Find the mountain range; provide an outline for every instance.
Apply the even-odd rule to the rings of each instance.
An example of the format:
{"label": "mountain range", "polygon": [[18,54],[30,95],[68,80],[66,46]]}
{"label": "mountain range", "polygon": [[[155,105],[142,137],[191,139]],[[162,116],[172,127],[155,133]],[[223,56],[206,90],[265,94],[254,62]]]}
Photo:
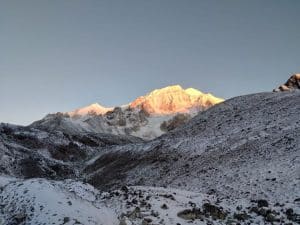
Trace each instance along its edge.
{"label": "mountain range", "polygon": [[50,114],[41,120],[34,122],[31,126],[39,129],[48,130],[61,130],[70,133],[86,132],[107,133],[118,135],[132,135],[147,140],[155,138],[166,132],[171,130],[184,123],[201,111],[208,109],[210,107],[223,101],[223,99],[214,96],[210,94],[206,94],[192,88],[184,89],[178,85],[175,85],[155,90],[144,96],[139,97],[130,103],[122,106],[112,107],[104,107],[96,103],[75,110],[70,112]]}
{"label": "mountain range", "polygon": [[[258,93],[236,97],[224,101],[209,94],[204,94],[194,89],[184,89],[179,86],[172,86],[154,91],[124,106],[108,108],[95,104],[69,112],[51,114],[27,127],[7,124],[0,124],[0,225],[25,224],[70,224],[99,225],[184,225],[195,224],[199,225],[276,224],[300,224],[300,86],[298,89],[298,77],[293,75],[284,85],[289,88],[280,88],[270,92]],[[125,131],[124,127],[132,128],[133,124],[139,124],[135,130]],[[155,133],[146,136],[148,129]],[[138,118],[135,123],[130,118]],[[157,133],[157,126],[162,130]]]}

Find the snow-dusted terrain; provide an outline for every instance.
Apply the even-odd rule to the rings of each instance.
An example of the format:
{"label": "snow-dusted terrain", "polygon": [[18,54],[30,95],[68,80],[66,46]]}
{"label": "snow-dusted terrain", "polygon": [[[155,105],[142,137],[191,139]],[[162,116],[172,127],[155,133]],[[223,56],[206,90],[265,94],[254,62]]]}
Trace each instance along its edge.
{"label": "snow-dusted terrain", "polygon": [[295,208],[300,209],[296,203],[300,196],[300,119],[299,115],[300,109],[300,92],[290,92],[286,93],[263,93],[245,96],[237,97],[211,108],[201,113],[185,125],[147,144],[121,146],[99,154],[83,171],[88,182],[104,190],[117,187],[123,184],[131,185],[170,187],[203,193],[212,193],[220,199],[250,200],[265,199],[272,204],[292,204]]}
{"label": "snow-dusted terrain", "polygon": [[30,179],[23,181],[12,181],[5,185],[1,194],[0,193],[1,207],[0,221],[4,224],[44,224],[76,224],[93,225],[97,224],[106,225],[119,225],[118,220],[113,210],[99,204],[95,207],[94,201],[95,203],[97,191],[91,186],[69,180],[62,182],[56,182],[43,179]]}
{"label": "snow-dusted terrain", "polygon": [[[135,185],[148,185],[169,186],[204,192],[214,189],[217,194],[224,197],[228,196],[253,198],[264,197],[275,197],[279,200],[290,199],[299,197],[300,154],[299,150],[300,142],[300,119],[299,115],[300,107],[300,92],[293,92],[289,93],[264,93],[238,97],[224,102],[201,113],[185,125],[159,138],[144,144],[119,146],[107,152],[100,153],[94,162],[86,167],[85,171],[90,182],[97,186],[97,181],[94,177],[105,175],[107,182],[98,185],[106,187],[111,183],[113,187],[117,182]],[[280,193],[270,191],[270,186],[280,191]],[[105,170],[111,171],[110,177]],[[120,171],[119,176],[115,175]]]}
{"label": "snow-dusted terrain", "polygon": [[58,118],[48,130],[38,126],[21,127],[4,124],[0,125],[0,170],[2,175],[0,181],[0,224],[109,224],[124,225],[171,224],[300,224],[300,91],[293,92],[261,93],[238,97],[228,100],[200,113],[185,124],[151,141],[146,142],[134,137],[104,134],[73,132],[70,128],[54,130],[56,126],[69,126]]}
{"label": "snow-dusted terrain", "polygon": [[6,177],[0,177],[0,186],[1,190],[0,197],[1,202],[0,207],[0,224],[6,225],[19,224],[73,224],[96,225],[130,225],[165,224],[169,225],[178,224],[186,225],[191,224],[205,225],[210,224],[282,224],[295,224],[299,223],[299,201],[292,203],[286,202],[273,204],[263,199],[254,200],[250,201],[246,199],[221,199],[217,197],[212,193],[208,194],[193,192],[177,189],[142,186],[122,187],[118,190],[105,192],[101,192],[90,185],[81,182],[70,180],[56,181],[38,178],[23,180]]}

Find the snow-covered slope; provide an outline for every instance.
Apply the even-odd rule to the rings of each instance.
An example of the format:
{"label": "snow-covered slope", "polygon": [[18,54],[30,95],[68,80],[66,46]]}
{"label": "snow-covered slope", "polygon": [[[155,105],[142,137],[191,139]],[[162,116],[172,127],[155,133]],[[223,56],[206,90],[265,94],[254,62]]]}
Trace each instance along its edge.
{"label": "snow-covered slope", "polygon": [[204,194],[176,189],[139,186],[128,187],[124,186],[118,190],[113,190],[106,192],[100,192],[90,185],[70,180],[58,181],[51,181],[44,179],[38,179],[18,180],[6,177],[0,177],[0,224],[4,225],[21,224],[48,224],[59,225],[64,224],[103,225],[146,225],[155,224],[172,225],[176,224],[187,225],[191,224],[198,225],[217,224],[215,225],[230,224],[295,224],[299,223],[299,208],[295,207],[300,202],[293,204],[272,204],[263,199],[255,201],[222,199],[218,198],[213,194]]}
{"label": "snow-covered slope", "polygon": [[113,210],[99,204],[95,205],[97,191],[92,186],[69,180],[62,182],[56,182],[43,179],[29,179],[24,181],[20,180],[12,181],[2,187],[2,190],[0,194],[0,213],[0,224],[6,225],[19,224],[30,224],[34,225],[43,224],[52,224],[56,225],[67,224],[98,225],[119,225],[119,221]]}
{"label": "snow-covered slope", "polygon": [[[145,96],[140,97],[128,104],[120,107],[106,108],[97,104],[93,104],[76,110],[71,112],[63,113],[50,114],[41,120],[35,122],[30,126],[44,130],[59,130],[70,133],[86,132],[107,133],[118,135],[130,135],[142,138],[146,140],[154,139],[169,130],[184,123],[199,112],[223,101],[222,99],[217,98],[210,94],[205,94],[193,88],[184,89],[178,85],[155,90]],[[172,124],[168,129],[161,128],[163,123]],[[182,119],[178,119],[174,123],[174,118],[176,119],[179,113]]]}

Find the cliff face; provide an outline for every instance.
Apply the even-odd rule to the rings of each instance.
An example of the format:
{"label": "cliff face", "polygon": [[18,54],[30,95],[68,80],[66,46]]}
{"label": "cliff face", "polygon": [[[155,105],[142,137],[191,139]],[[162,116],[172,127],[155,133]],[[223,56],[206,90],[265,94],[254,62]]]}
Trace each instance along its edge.
{"label": "cliff face", "polygon": [[180,113],[187,113],[191,110],[202,110],[214,105],[223,101],[223,99],[217,98],[210,94],[205,94],[197,90],[192,88],[184,89],[178,85],[158,89],[153,91],[147,95],[138,98],[130,104],[130,108],[140,108],[148,113],[157,115],[162,114],[162,115]]}

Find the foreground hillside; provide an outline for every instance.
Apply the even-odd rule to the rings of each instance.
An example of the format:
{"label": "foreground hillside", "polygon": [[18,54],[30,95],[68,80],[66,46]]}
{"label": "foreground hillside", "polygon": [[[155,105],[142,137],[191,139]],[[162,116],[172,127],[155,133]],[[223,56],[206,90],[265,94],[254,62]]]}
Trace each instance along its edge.
{"label": "foreground hillside", "polygon": [[[299,150],[300,142],[300,92],[291,92],[287,93],[264,93],[238,97],[234,98],[201,113],[184,126],[151,142],[139,145],[127,145],[123,147],[118,147],[105,153],[101,153],[87,165],[85,172],[89,182],[99,187],[117,186],[117,184],[169,186],[173,187],[199,191],[205,193],[213,189],[216,194],[224,197],[228,196],[253,198],[262,197],[271,197],[281,200],[288,199],[292,201],[299,196],[300,154]],[[99,181],[98,177],[105,178],[105,182]]]}
{"label": "foreground hillside", "polygon": [[101,153],[89,162],[83,173],[88,182],[97,187],[105,190],[123,185],[135,185],[169,187],[216,195],[219,199],[244,200],[249,202],[259,199],[265,199],[273,205],[291,204],[299,210],[300,185],[300,92],[288,92],[286,93],[262,93],[234,98],[201,113],[184,126],[153,141],[142,145],[130,145],[116,148],[105,153]]}
{"label": "foreground hillside", "polygon": [[[105,136],[105,140],[110,139],[109,143],[103,144],[103,136],[81,135],[67,134],[63,132],[43,131],[31,127],[23,128],[2,125],[0,144],[1,160],[7,163],[2,170],[0,197],[0,214],[2,218],[2,224],[49,224],[49,220],[55,224],[114,224],[118,225],[141,224],[293,224],[300,224],[300,92],[261,93],[237,97],[217,105],[199,114],[184,125],[152,141],[145,142],[127,137]],[[48,172],[33,174],[34,179],[23,180],[27,174],[22,174],[24,155],[31,159],[33,165],[42,165],[39,170],[44,171],[55,164],[60,169],[56,176],[48,176]],[[62,146],[69,146],[70,142],[75,149],[76,154],[84,152],[86,157],[55,157]],[[67,171],[72,171],[65,176],[61,174],[64,170],[62,165],[67,165]],[[42,144],[34,145],[38,139]],[[44,193],[52,193],[48,197]]]}

